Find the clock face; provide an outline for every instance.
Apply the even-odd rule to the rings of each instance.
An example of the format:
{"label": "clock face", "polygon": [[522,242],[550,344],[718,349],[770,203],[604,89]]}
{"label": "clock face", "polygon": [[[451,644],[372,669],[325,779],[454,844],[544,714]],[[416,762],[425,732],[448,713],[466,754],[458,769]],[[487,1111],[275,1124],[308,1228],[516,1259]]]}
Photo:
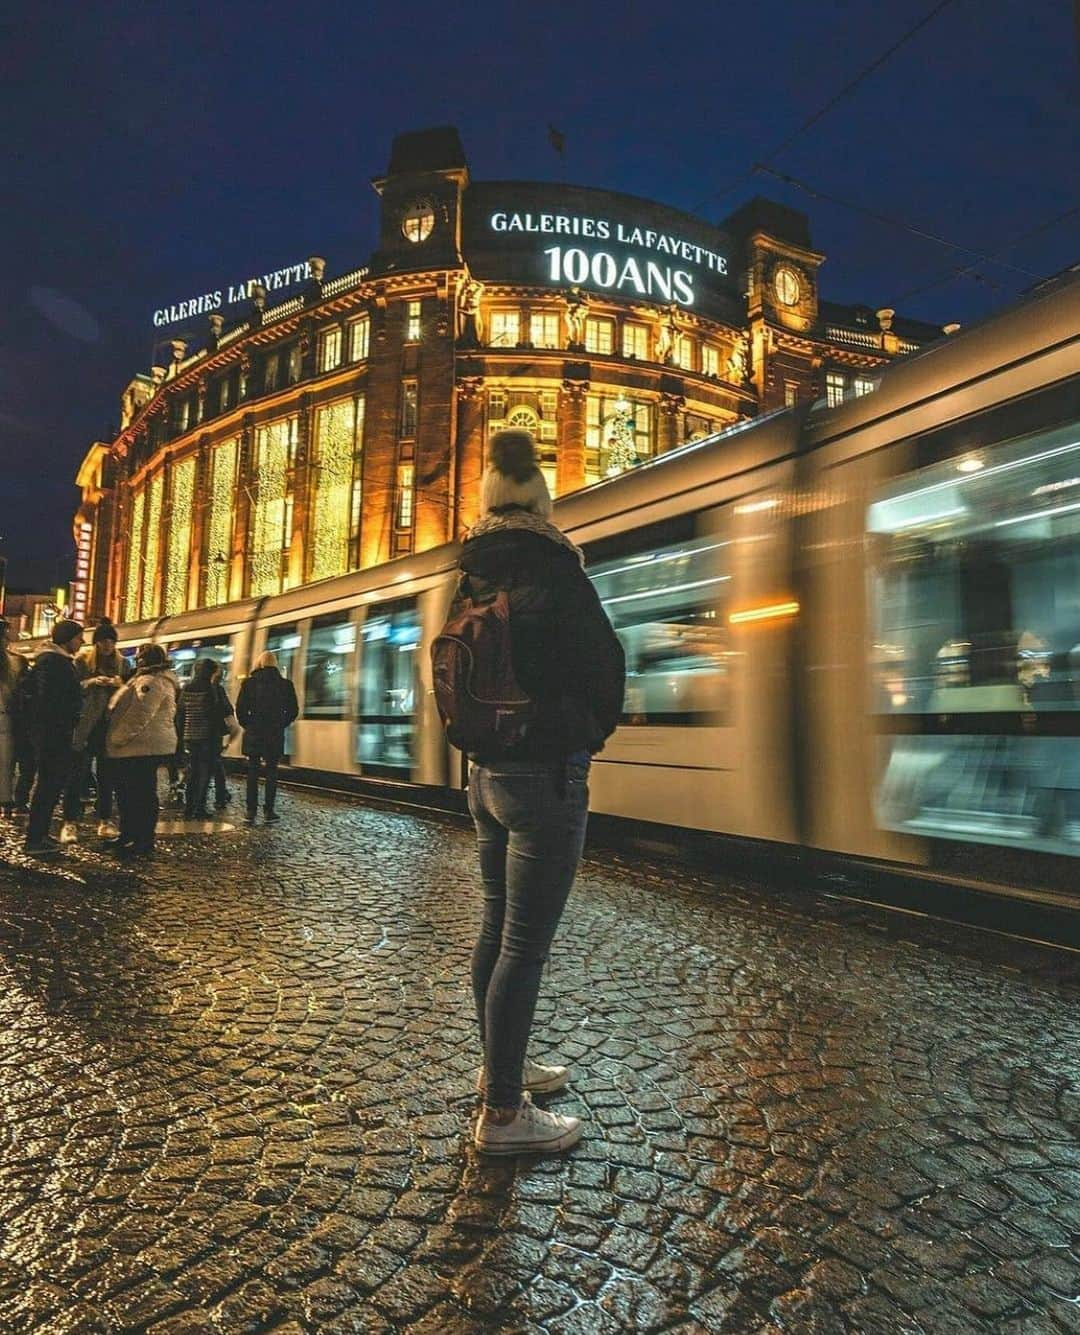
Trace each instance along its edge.
{"label": "clock face", "polygon": [[794,306],[799,301],[801,286],[798,274],[790,267],[784,266],[777,269],[774,278],[774,288],[778,301],[784,306]]}
{"label": "clock face", "polygon": [[434,228],[436,215],[434,202],[428,197],[415,200],[407,206],[404,212],[401,225],[403,234],[408,241],[415,244],[425,241],[431,234]]}

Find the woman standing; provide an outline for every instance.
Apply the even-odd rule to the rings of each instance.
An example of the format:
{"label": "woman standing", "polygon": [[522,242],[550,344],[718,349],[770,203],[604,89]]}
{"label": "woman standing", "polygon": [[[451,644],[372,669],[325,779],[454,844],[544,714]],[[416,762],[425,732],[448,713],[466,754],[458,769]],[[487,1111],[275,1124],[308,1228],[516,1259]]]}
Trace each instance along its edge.
{"label": "woman standing", "polygon": [[112,698],[105,751],[112,764],[119,811],[119,837],[108,845],[121,853],[140,855],[152,853],[159,807],[157,793],[157,769],[177,748],[177,736],[175,723],[180,683],[169,668],[166,651],[156,644],[145,644],[138,651],[135,676]]}
{"label": "woman standing", "polygon": [[293,683],[281,675],[276,655],[266,650],[258,658],[255,669],[242,685],[236,707],[236,718],[244,730],[243,753],[248,759],[246,806],[246,822],[252,824],[257,817],[260,761],[265,763],[266,777],[264,800],[265,821],[273,823],[279,819],[275,809],[278,764],[284,752],[284,732],[300,713]]}
{"label": "woman standing", "polygon": [[64,795],[64,823],[60,832],[61,842],[74,842],[77,837],[77,822],[82,813],[83,791],[89,780],[92,763],[95,769],[96,790],[97,834],[102,837],[117,835],[112,823],[113,789],[111,770],[105,751],[109,701],[130,674],[128,667],[117,648],[118,638],[115,626],[106,618],[94,629],[91,646],[80,651],[74,661],[82,692],[82,705],[72,742],[75,759]]}
{"label": "woman standing", "polygon": [[475,1130],[475,1144],[482,1153],[560,1152],[578,1142],[581,1120],[534,1108],[529,1095],[551,1093],[568,1083],[568,1068],[530,1061],[526,1054],[543,967],[577,871],[585,837],[590,759],[616,727],[622,707],[625,671],[623,649],[583,568],[581,553],[550,520],[552,504],[529,431],[508,430],[495,433],[482,486],[483,515],[461,550],[459,602],[487,608],[503,594],[508,607],[513,676],[532,703],[532,718],[522,737],[509,748],[489,755],[465,742],[470,754],[469,805],[476,826],[484,902],[483,919],[472,962],[472,980],[484,1060],[480,1083],[484,1103]]}

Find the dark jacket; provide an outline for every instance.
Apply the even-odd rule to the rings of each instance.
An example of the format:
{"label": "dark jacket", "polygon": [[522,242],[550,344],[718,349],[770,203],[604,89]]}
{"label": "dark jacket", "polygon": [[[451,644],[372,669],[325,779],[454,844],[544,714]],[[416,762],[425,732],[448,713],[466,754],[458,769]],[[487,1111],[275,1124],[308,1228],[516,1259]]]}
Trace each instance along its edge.
{"label": "dark jacket", "polygon": [[285,729],[295,720],[299,712],[294,686],[273,666],[255,670],[243,683],[236,705],[236,718],[244,730],[242,750],[245,756],[257,755],[277,759],[283,754]]}
{"label": "dark jacket", "polygon": [[625,675],[624,651],[575,552],[535,530],[509,528],[485,533],[464,543],[459,563],[463,574],[459,593],[483,604],[492,601],[500,590],[508,592],[514,670],[519,683],[537,705],[537,717],[515,758],[559,761],[578,750],[599,751],[616,726],[622,710]]}
{"label": "dark jacket", "polygon": [[70,750],[73,734],[80,715],[83,697],[73,657],[59,646],[50,642],[37,654],[27,684],[30,736],[34,745],[45,750]]}
{"label": "dark jacket", "polygon": [[181,691],[177,713],[177,734],[182,746],[195,742],[211,742],[218,743],[225,728],[220,695],[212,683],[197,687],[189,682]]}

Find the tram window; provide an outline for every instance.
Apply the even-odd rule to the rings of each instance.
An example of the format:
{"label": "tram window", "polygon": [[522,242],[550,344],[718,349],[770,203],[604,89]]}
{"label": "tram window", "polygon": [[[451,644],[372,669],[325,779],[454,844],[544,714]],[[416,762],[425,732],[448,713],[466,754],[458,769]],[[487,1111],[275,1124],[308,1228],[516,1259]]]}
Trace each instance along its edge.
{"label": "tram window", "polygon": [[275,626],[267,632],[266,649],[276,655],[281,674],[292,681],[296,660],[301,642],[301,637],[295,625]]}
{"label": "tram window", "polygon": [[689,534],[680,541],[653,533],[653,540],[640,545],[590,564],[588,572],[623,645],[626,657],[627,677],[622,723],[633,725],[723,725],[730,720],[730,652],[724,619],[730,575],[727,558],[729,543],[716,534]]}
{"label": "tram window", "polygon": [[365,772],[406,776],[413,766],[417,685],[417,657],[421,640],[421,625],[416,603],[412,600],[370,608],[363,624],[360,675],[357,750],[357,760]]}
{"label": "tram window", "polygon": [[[1080,855],[1080,423],[1006,444],[984,448],[909,475],[879,492],[869,509],[873,627],[871,658],[872,706],[888,735],[879,809],[886,826]],[[896,714],[914,715],[902,730],[887,723]]]}
{"label": "tram window", "polygon": [[191,680],[196,662],[202,658],[211,658],[221,666],[221,681],[227,688],[230,682],[233,654],[232,642],[227,637],[203,641],[195,640],[175,643],[168,646],[170,664],[182,686]]}
{"label": "tram window", "polygon": [[339,719],[346,717],[348,705],[350,667],[356,643],[355,625],[341,617],[315,620],[310,631],[304,669],[304,718]]}

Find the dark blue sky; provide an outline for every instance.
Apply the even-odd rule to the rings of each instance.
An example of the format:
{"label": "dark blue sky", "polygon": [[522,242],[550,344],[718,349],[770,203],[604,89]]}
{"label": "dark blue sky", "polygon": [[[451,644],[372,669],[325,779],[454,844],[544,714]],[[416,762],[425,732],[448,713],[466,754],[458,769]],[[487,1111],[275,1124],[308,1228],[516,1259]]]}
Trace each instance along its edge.
{"label": "dark blue sky", "polygon": [[[1002,264],[907,297],[970,258],[769,179],[746,181],[747,170],[934,6],[934,1],[762,0],[757,5],[606,3],[372,5],[326,0],[316,9],[281,2],[76,4],[24,4],[2,37],[0,182],[4,223],[0,310],[0,549],[10,557],[9,583],[42,585],[70,576],[74,473],[88,444],[116,424],[118,396],[131,375],[150,366],[153,307],[315,254],[325,255],[331,275],[367,261],[374,242],[376,200],[368,181],[384,169],[394,132],[448,122],[459,126],[475,178],[561,179],[640,194],[718,219],[754,193],[766,193],[809,211],[815,245],[828,256],[821,284],[828,299],[883,305],[938,322],[971,320],[1011,300],[1031,280]],[[830,195],[915,223],[1041,276],[1077,259],[1077,217],[1010,247],[1012,239],[1077,203],[1077,43],[1070,0],[954,0],[885,65],[775,161],[776,167]],[[567,135],[563,159],[547,142],[549,120]]]}

